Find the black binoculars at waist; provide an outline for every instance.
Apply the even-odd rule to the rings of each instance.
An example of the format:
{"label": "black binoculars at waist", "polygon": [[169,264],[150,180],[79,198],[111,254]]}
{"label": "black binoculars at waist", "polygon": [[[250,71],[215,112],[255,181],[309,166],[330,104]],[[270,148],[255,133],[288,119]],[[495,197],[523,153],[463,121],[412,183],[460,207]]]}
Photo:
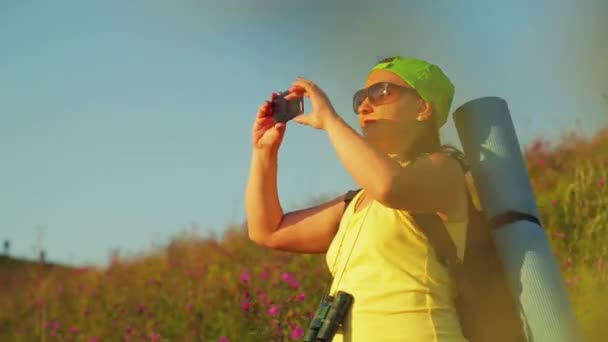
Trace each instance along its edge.
{"label": "black binoculars at waist", "polygon": [[325,296],[321,301],[317,309],[310,325],[304,339],[305,342],[331,342],[339,327],[343,322],[353,302],[353,296],[343,291],[338,291],[335,296]]}

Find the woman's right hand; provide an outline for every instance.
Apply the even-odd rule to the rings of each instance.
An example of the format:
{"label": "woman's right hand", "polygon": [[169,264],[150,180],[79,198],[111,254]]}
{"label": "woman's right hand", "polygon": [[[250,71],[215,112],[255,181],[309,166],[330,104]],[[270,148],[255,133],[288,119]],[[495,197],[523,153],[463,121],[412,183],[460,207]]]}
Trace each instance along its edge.
{"label": "woman's right hand", "polygon": [[253,126],[252,137],[252,143],[254,148],[258,150],[278,150],[279,147],[283,139],[286,127],[285,123],[275,123],[273,116],[271,102],[278,94],[274,93],[271,97],[271,99],[266,101],[259,109]]}

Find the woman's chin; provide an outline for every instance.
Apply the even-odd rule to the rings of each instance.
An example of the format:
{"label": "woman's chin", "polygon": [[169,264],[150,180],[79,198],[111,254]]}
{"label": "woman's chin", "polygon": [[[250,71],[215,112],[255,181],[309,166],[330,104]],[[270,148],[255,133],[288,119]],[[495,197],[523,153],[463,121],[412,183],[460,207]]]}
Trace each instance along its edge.
{"label": "woman's chin", "polygon": [[399,144],[394,140],[399,140],[399,132],[395,125],[385,124],[379,120],[362,128],[363,135],[368,142],[376,148],[381,150],[387,153],[394,153],[395,148]]}

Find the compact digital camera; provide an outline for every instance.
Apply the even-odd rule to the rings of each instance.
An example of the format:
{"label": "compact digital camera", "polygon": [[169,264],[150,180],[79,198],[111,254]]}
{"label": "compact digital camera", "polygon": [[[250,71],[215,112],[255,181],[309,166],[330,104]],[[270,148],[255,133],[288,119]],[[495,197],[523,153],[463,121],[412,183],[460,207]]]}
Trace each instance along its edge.
{"label": "compact digital camera", "polygon": [[272,102],[272,107],[273,115],[275,122],[280,123],[285,123],[291,120],[304,112],[304,106],[302,98],[298,98],[290,100],[284,99],[289,93],[289,91],[284,91],[279,94]]}

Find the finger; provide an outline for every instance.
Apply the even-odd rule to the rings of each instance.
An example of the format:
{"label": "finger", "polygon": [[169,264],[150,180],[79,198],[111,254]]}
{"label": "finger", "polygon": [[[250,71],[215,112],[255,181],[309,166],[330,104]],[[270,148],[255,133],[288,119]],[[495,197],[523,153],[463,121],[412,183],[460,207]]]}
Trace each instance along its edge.
{"label": "finger", "polygon": [[310,80],[300,77],[298,77],[292,84],[292,86],[303,88],[306,92],[310,92],[315,90],[317,87],[315,83]]}
{"label": "finger", "polygon": [[309,125],[310,121],[310,116],[307,114],[300,114],[292,119],[292,121],[296,123],[305,125]]}
{"label": "finger", "polygon": [[272,117],[264,117],[262,118],[258,118],[256,121],[256,127],[259,128],[267,128],[272,126],[273,124],[274,126],[274,118]]}
{"label": "finger", "polygon": [[262,125],[258,126],[254,129],[253,134],[256,140],[261,138],[264,135],[268,133],[268,131],[272,131],[275,125],[274,121],[272,120],[271,120],[266,122]]}
{"label": "finger", "polygon": [[276,123],[278,124],[274,124],[267,132],[263,133],[266,134],[270,137],[274,139],[278,139],[284,132],[287,126],[283,123]]}
{"label": "finger", "polygon": [[279,132],[281,132],[285,130],[287,126],[285,123],[277,123],[274,125],[274,129],[278,131]]}
{"label": "finger", "polygon": [[287,128],[287,127],[286,123],[277,123],[274,127],[274,132],[275,130],[278,139],[282,139],[280,138],[284,135]]}
{"label": "finger", "polygon": [[310,98],[324,94],[322,90],[313,82],[302,78],[298,78],[292,83],[291,91],[298,93],[302,93],[303,96]]}
{"label": "finger", "polygon": [[310,93],[305,91],[303,88],[297,88],[292,90],[290,87],[290,94],[284,97],[288,100],[292,100],[307,97],[305,98],[310,98]]}
{"label": "finger", "polygon": [[294,81],[296,82],[293,82],[291,87],[288,90],[290,93],[305,94],[308,92],[310,87],[308,86],[304,86],[304,84],[298,81]]}
{"label": "finger", "polygon": [[271,115],[271,108],[270,101],[265,101],[263,105],[260,106],[257,113],[256,118],[263,118]]}
{"label": "finger", "polygon": [[265,117],[267,118],[258,119],[254,125],[253,129],[252,127],[253,132],[259,132],[262,134],[266,131],[272,128],[275,123],[273,118],[269,117]]}
{"label": "finger", "polygon": [[285,98],[287,100],[292,100],[296,99],[301,98],[305,95],[303,91],[293,91],[295,92],[290,92],[290,94],[286,95]]}

